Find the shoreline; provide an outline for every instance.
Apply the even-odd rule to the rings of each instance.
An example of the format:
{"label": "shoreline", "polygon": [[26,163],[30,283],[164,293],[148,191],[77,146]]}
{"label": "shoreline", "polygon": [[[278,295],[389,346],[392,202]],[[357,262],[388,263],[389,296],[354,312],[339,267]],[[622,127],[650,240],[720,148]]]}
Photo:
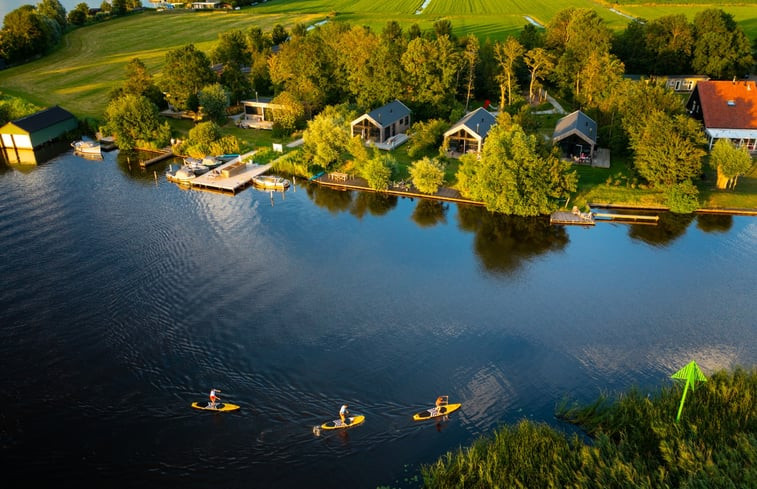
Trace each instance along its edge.
{"label": "shoreline", "polygon": [[[386,190],[376,190],[369,187],[361,177],[351,176],[345,180],[335,181],[327,173],[311,181],[324,186],[340,190],[356,190],[415,198],[421,198],[461,203],[479,206],[484,206],[483,202],[475,201],[462,197],[459,191],[448,187],[442,187],[434,194],[425,194],[413,189],[412,185],[392,185]],[[588,204],[590,208],[599,208],[625,210],[640,210],[656,212],[670,212],[668,207],[660,206],[644,206],[629,204],[599,203],[593,202]],[[757,209],[739,208],[698,208],[692,214],[709,214],[751,216],[757,216]]]}

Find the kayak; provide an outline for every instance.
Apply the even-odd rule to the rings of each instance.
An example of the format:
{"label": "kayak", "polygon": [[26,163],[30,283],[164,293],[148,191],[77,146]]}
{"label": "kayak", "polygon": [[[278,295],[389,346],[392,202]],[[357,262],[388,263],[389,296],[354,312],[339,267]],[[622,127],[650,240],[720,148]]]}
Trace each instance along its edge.
{"label": "kayak", "polygon": [[347,418],[347,422],[344,423],[339,419],[328,422],[321,425],[321,429],[326,430],[333,430],[337,429],[350,428],[362,424],[365,420],[365,415],[356,415]]}
{"label": "kayak", "polygon": [[204,410],[220,412],[224,412],[233,411],[240,409],[240,406],[234,404],[217,402],[215,407],[211,407],[209,403],[203,403],[193,402],[192,407],[197,409]]}
{"label": "kayak", "polygon": [[449,404],[436,407],[420,412],[413,414],[413,421],[419,421],[426,420],[443,416],[447,415],[457,410],[461,407],[461,403],[454,404]]}

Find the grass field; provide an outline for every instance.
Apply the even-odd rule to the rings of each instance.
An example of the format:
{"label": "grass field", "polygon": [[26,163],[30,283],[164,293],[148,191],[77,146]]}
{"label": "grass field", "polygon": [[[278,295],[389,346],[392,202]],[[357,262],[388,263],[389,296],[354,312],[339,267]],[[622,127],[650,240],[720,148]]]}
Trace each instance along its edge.
{"label": "grass field", "polygon": [[[520,0],[432,0],[420,14],[415,13],[424,0],[275,0],[257,6],[232,12],[147,12],[74,30],[65,36],[62,46],[50,55],[31,63],[0,71],[0,89],[6,93],[24,98],[40,106],[60,105],[81,117],[100,117],[104,109],[108,92],[122,82],[125,76],[124,67],[134,57],[139,57],[153,74],[159,75],[167,51],[192,43],[206,52],[212,49],[220,32],[259,26],[266,32],[279,23],[289,28],[298,23],[311,25],[332,15],[334,19],[360,25],[368,25],[379,31],[390,20],[397,20],[405,28],[415,23],[428,30],[439,19],[451,20],[456,35],[474,33],[482,38],[503,39],[510,34],[516,34],[526,23],[525,15],[545,24],[559,11],[570,6],[595,8],[613,29],[623,29],[628,22],[627,18],[610,11],[609,6],[590,0],[535,0],[527,2]],[[651,18],[672,13],[683,12],[691,16],[697,11],[707,7],[721,7],[733,13],[736,19],[752,37],[757,37],[757,8],[740,5],[727,7],[713,1],[712,5],[676,6],[623,5],[623,11],[633,15]]]}

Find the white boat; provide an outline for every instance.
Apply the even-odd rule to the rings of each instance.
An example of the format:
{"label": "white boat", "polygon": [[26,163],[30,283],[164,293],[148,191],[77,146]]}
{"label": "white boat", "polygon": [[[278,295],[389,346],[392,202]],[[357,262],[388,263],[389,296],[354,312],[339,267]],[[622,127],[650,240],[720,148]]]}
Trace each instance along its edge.
{"label": "white boat", "polygon": [[189,166],[185,164],[175,171],[173,171],[171,167],[166,173],[167,180],[172,182],[179,183],[188,183],[197,176],[194,170]]}
{"label": "white boat", "polygon": [[70,143],[76,152],[87,155],[101,155],[101,147],[99,143],[94,141],[88,141],[81,140]]}
{"label": "white boat", "polygon": [[200,163],[209,169],[213,169],[221,165],[221,164],[225,162],[223,161],[217,157],[211,156],[205,156]]}
{"label": "white boat", "polygon": [[210,170],[209,166],[204,165],[202,160],[194,158],[186,157],[188,158],[184,158],[184,167],[187,167],[193,171],[196,176],[202,175]]}
{"label": "white boat", "polygon": [[258,186],[263,188],[268,189],[284,190],[290,186],[290,181],[281,177],[270,175],[259,175],[252,178],[253,183]]}

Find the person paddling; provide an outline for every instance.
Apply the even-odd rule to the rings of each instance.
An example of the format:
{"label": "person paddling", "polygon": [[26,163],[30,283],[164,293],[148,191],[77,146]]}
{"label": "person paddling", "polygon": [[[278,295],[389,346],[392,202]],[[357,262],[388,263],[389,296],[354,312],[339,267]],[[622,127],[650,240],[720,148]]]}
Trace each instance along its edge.
{"label": "person paddling", "polygon": [[209,396],[210,400],[210,407],[215,408],[216,406],[216,401],[221,399],[217,395],[218,392],[222,392],[220,391],[222,390],[213,388],[210,392]]}
{"label": "person paddling", "polygon": [[343,404],[340,409],[339,414],[342,423],[347,424],[347,416],[349,415],[348,404]]}
{"label": "person paddling", "polygon": [[435,402],[435,406],[438,408],[448,403],[448,396],[439,396],[436,400]]}

